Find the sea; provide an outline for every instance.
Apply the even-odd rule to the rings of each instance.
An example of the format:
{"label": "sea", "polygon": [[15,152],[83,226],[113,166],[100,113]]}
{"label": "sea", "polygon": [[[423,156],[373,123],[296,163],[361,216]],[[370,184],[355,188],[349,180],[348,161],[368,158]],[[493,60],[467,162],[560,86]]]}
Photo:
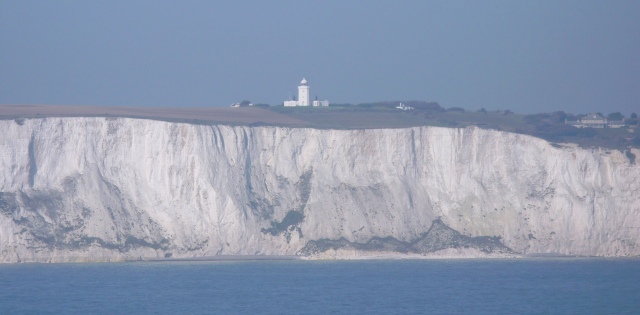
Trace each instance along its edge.
{"label": "sea", "polygon": [[640,259],[537,258],[518,259],[389,260],[337,261],[276,260],[174,261],[152,262],[42,264],[0,264],[0,314],[640,314]]}

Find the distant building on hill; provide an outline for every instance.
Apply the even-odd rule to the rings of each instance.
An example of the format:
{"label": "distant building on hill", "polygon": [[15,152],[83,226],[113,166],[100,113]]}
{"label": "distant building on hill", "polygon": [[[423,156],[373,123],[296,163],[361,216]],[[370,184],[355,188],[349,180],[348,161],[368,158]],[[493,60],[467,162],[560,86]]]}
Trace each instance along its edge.
{"label": "distant building on hill", "polygon": [[316,100],[314,100],[312,104],[317,107],[320,106],[329,106],[329,104],[328,100],[318,100],[316,96]]}
{"label": "distant building on hill", "polygon": [[243,101],[238,103],[234,103],[230,106],[233,107],[242,107],[253,106],[253,104],[252,102],[247,100],[243,100]]}
{"label": "distant building on hill", "polygon": [[397,105],[396,108],[396,109],[405,110],[412,110],[415,108],[413,107],[404,105],[403,103],[399,103],[398,107]]}
{"label": "distant building on hill", "polygon": [[581,118],[576,121],[565,120],[565,124],[573,126],[579,128],[620,128],[625,126],[625,122],[624,119],[619,121],[609,120],[599,114],[595,114],[591,113]]}
{"label": "distant building on hill", "polygon": [[626,122],[624,119],[619,121],[608,120],[607,123],[607,128],[622,128],[626,126]]}
{"label": "distant building on hill", "polygon": [[295,97],[291,100],[284,101],[284,106],[288,107],[301,106],[329,106],[329,102],[326,100],[321,101],[316,98],[311,104],[310,99],[310,88],[307,84],[307,79],[303,78],[298,87],[298,96],[297,101]]}

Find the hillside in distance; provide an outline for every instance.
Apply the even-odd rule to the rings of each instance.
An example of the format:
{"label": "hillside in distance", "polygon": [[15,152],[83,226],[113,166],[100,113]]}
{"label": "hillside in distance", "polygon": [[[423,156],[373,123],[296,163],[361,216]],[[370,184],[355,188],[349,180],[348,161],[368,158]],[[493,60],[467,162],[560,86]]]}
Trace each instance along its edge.
{"label": "hillside in distance", "polygon": [[[574,143],[586,148],[591,147],[600,147],[612,149],[625,150],[631,147],[640,147],[640,135],[638,131],[638,120],[635,114],[626,119],[626,128],[576,128],[565,123],[566,120],[572,121],[581,115],[575,115],[561,111],[528,115],[518,114],[508,110],[487,111],[483,109],[476,111],[470,111],[457,107],[445,109],[435,102],[409,101],[381,102],[353,105],[347,104],[321,108],[287,107],[276,106],[269,108],[273,111],[307,121],[320,128],[339,129],[395,128],[423,126],[432,126],[458,128],[473,126],[481,128],[530,135],[555,143]],[[412,108],[411,110],[401,110],[396,107],[401,103]]]}
{"label": "hillside in distance", "polygon": [[565,124],[565,120],[575,120],[576,116],[562,111],[529,115],[516,114],[508,110],[500,111],[468,111],[461,108],[443,108],[436,102],[408,101],[402,102],[413,110],[400,110],[395,107],[400,103],[395,101],[360,104],[337,104],[327,107],[289,107],[264,105],[260,106],[234,108],[224,107],[175,108],[159,107],[64,106],[60,105],[0,105],[0,119],[14,119],[52,117],[124,117],[196,124],[215,124],[257,126],[277,126],[301,128],[336,129],[376,129],[430,126],[460,128],[471,126],[487,129],[530,135],[555,143],[575,143],[583,147],[601,147],[611,149],[626,150],[630,147],[640,147],[640,135],[637,118],[627,119],[627,127],[614,129],[576,128]]}

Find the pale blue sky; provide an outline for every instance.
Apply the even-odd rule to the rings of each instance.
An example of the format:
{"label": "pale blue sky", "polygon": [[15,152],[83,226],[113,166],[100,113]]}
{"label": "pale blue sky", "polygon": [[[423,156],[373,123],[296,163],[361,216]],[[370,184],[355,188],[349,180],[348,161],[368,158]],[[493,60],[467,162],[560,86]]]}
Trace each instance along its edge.
{"label": "pale blue sky", "polygon": [[355,103],[390,100],[417,100],[436,101],[445,107],[508,109],[522,113],[563,110],[575,113],[621,111],[625,113],[640,112],[640,1],[257,1],[18,1],[0,0],[0,104],[69,104],[137,106],[224,106],[245,99],[260,103],[279,104],[293,93],[303,76],[309,80],[312,95],[338,103]]}

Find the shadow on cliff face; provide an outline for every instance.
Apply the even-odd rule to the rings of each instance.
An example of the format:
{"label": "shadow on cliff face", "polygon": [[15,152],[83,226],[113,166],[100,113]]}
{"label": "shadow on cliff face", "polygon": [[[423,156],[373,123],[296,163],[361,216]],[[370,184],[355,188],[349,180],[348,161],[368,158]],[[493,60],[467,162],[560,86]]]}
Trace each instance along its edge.
{"label": "shadow on cliff face", "polygon": [[513,250],[506,246],[501,242],[500,237],[491,237],[487,236],[473,237],[466,236],[449,227],[439,219],[435,219],[429,230],[410,242],[406,242],[398,240],[392,237],[387,237],[383,238],[375,237],[365,243],[350,242],[343,238],[337,240],[323,239],[310,241],[297,253],[300,255],[309,255],[321,253],[331,249],[349,249],[365,251],[379,251],[405,253],[416,253],[421,254],[433,252],[444,249],[455,248],[474,248],[486,253],[503,253],[516,254]]}
{"label": "shadow on cliff face", "polygon": [[264,233],[268,233],[274,236],[276,236],[283,232],[285,232],[292,227],[296,226],[304,220],[304,214],[298,211],[289,211],[284,218],[280,222],[274,221],[271,222],[271,227],[267,229],[260,230]]}
{"label": "shadow on cliff face", "polygon": [[311,169],[304,172],[299,179],[295,186],[299,196],[300,202],[296,210],[292,210],[288,211],[283,219],[279,222],[275,220],[271,221],[271,227],[261,229],[261,233],[270,234],[273,236],[284,234],[288,243],[291,239],[291,233],[295,231],[299,232],[299,237],[303,237],[301,228],[299,226],[304,219],[304,210],[307,204],[311,191],[311,181],[313,174],[313,170]]}

